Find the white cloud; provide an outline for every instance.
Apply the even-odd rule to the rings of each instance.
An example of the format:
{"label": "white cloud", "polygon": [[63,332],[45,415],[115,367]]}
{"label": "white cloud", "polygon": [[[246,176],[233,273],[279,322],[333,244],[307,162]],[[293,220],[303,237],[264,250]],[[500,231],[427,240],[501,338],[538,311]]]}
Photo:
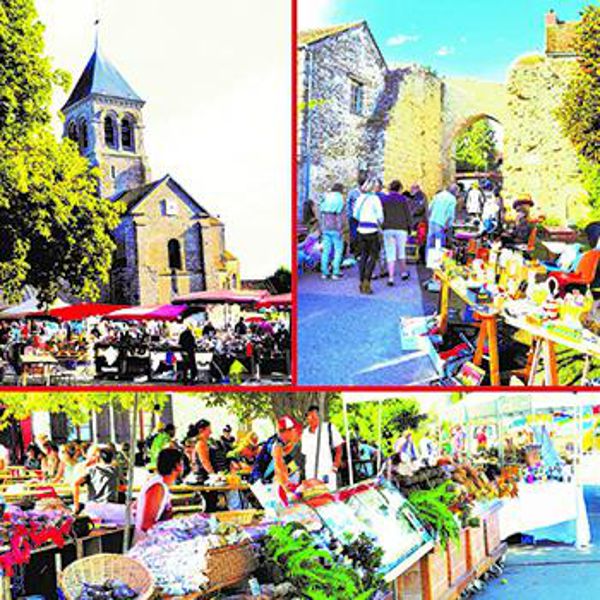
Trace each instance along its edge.
{"label": "white cloud", "polygon": [[455,53],[455,51],[454,47],[445,46],[441,46],[436,52],[436,56],[437,55],[441,57],[445,57],[451,55]]}
{"label": "white cloud", "polygon": [[[170,3],[159,0],[103,0],[101,7],[101,46],[133,88],[147,103],[144,109],[145,143],[154,180],[168,172],[209,211],[221,216],[226,226],[227,246],[240,258],[243,278],[256,278],[268,275],[281,265],[291,263],[290,223],[291,213],[290,3],[279,0],[262,0],[260,15],[254,3],[246,0],[224,0],[210,3],[186,0]],[[77,79],[93,50],[94,3],[77,0],[37,0],[41,19],[46,25],[47,53],[52,56],[54,65],[66,69]],[[56,113],[66,99],[66,94],[56,91],[52,110]],[[56,118],[56,132],[61,129]]]}
{"label": "white cloud", "polygon": [[417,35],[398,34],[388,39],[386,43],[389,46],[400,46],[409,43],[416,42],[421,38]]}
{"label": "white cloud", "polygon": [[300,31],[308,29],[331,25],[335,14],[336,0],[298,0],[298,28]]}

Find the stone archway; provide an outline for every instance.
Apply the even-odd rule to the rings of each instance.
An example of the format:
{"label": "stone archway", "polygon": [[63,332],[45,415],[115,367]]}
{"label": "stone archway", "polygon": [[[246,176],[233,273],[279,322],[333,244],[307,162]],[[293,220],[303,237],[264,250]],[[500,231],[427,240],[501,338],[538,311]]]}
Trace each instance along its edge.
{"label": "stone archway", "polygon": [[505,84],[471,79],[446,78],[444,82],[444,92],[442,116],[443,120],[443,131],[441,147],[441,161],[444,185],[450,183],[456,175],[456,168],[454,158],[454,143],[459,133],[474,123],[484,118],[491,120],[503,126],[507,123],[508,115],[508,100]]}
{"label": "stone archway", "polygon": [[480,114],[469,116],[464,122],[457,124],[455,130],[450,133],[450,146],[448,159],[450,163],[448,171],[450,179],[454,179],[459,173],[455,158],[456,152],[456,144],[460,136],[468,129],[480,121],[484,120],[494,124],[493,129],[502,131],[502,136],[496,141],[500,144],[500,149],[503,150],[503,137],[504,123],[500,122],[496,117],[489,114]]}

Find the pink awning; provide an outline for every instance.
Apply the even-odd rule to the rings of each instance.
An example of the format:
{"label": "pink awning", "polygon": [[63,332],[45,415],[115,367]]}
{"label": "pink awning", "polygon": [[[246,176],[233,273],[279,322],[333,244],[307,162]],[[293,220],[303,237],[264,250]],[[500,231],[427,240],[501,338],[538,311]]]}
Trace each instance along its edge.
{"label": "pink awning", "polygon": [[292,302],[292,293],[286,293],[288,294],[270,295],[266,296],[259,300],[257,304],[257,308],[278,307],[291,306]]}
{"label": "pink awning", "polygon": [[129,307],[114,311],[105,315],[105,319],[109,320],[130,321],[149,321],[153,320],[166,321],[173,321],[179,319],[184,312],[189,308],[184,304],[175,306],[168,303],[168,305],[142,306],[137,306]]}
{"label": "pink awning", "polygon": [[91,317],[105,315],[109,313],[127,308],[127,305],[100,304],[96,303],[84,303],[48,310],[47,316],[62,321],[79,321]]}
{"label": "pink awning", "polygon": [[268,294],[265,290],[211,290],[209,291],[196,292],[175,298],[173,301],[174,305],[183,303],[190,304],[254,304]]}

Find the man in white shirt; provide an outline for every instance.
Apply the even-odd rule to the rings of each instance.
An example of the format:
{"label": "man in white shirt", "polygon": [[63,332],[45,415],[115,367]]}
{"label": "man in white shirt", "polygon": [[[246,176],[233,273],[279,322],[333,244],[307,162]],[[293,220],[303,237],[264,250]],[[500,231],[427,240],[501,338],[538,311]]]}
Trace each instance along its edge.
{"label": "man in white shirt", "polygon": [[474,182],[471,187],[467,195],[466,204],[466,210],[470,217],[475,218],[479,218],[482,212],[485,198],[484,199],[484,195],[480,189],[478,182]]}
{"label": "man in white shirt", "polygon": [[305,458],[306,480],[317,479],[324,481],[333,492],[337,487],[337,473],[340,467],[342,458],[343,440],[337,428],[332,424],[321,420],[318,406],[314,405],[307,410],[306,417],[307,426],[303,432],[301,440],[301,450]]}
{"label": "man in white shirt", "polygon": [[10,465],[10,453],[9,451],[4,445],[0,444],[0,470],[4,470],[8,468]]}

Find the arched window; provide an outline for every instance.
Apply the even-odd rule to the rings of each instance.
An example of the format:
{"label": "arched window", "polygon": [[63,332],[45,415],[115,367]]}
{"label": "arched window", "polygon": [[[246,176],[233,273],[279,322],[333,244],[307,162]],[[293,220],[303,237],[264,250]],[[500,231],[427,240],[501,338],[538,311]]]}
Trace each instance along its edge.
{"label": "arched window", "polygon": [[85,151],[88,147],[89,140],[88,139],[88,133],[87,124],[83,119],[79,123],[79,138],[80,148]]}
{"label": "arched window", "polygon": [[179,241],[175,239],[171,239],[168,243],[168,252],[169,268],[172,270],[182,270],[182,260],[181,249]]}
{"label": "arched window", "polygon": [[128,117],[124,117],[121,122],[121,145],[124,150],[134,150],[134,140],[133,121]]}
{"label": "arched window", "polygon": [[116,122],[114,118],[110,115],[105,117],[104,122],[104,132],[105,142],[108,147],[113,148],[117,148],[117,131]]}
{"label": "arched window", "polygon": [[77,143],[78,142],[78,138],[77,127],[75,123],[76,122],[71,121],[68,125],[67,130],[67,135],[69,139]]}

